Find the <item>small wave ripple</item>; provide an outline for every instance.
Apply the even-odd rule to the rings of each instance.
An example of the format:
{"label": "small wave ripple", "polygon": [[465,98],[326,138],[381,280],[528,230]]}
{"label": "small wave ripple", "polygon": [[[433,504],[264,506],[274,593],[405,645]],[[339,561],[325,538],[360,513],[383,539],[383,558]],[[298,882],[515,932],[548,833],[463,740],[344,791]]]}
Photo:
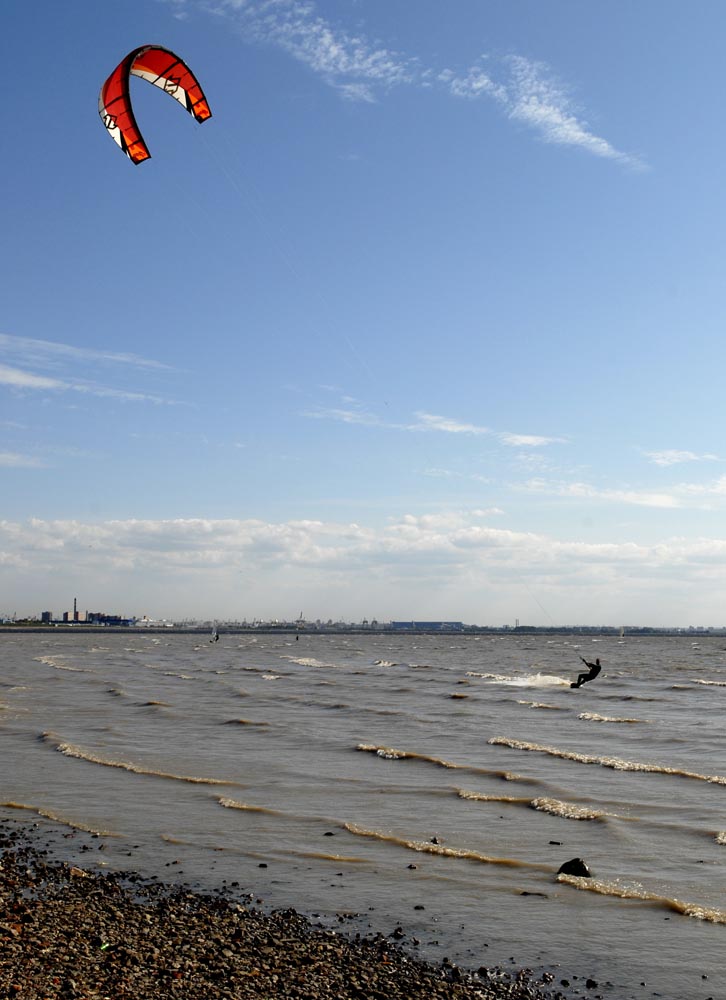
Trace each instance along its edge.
{"label": "small wave ripple", "polygon": [[591,712],[583,712],[578,714],[578,719],[582,720],[609,723],[623,723],[632,724],[645,723],[648,721],[636,718],[620,717],[613,717]]}
{"label": "small wave ripple", "polygon": [[707,922],[726,925],[726,911],[696,903],[691,903],[651,892],[639,885],[626,885],[616,881],[608,881],[561,874],[557,876],[557,881],[575,888],[625,900],[639,900],[659,905],[673,912]]}
{"label": "small wave ripple", "polygon": [[457,795],[461,798],[474,801],[493,802],[521,805],[562,818],[579,821],[586,820],[604,820],[608,818],[620,818],[611,813],[589,806],[583,806],[549,797],[538,797],[534,798],[513,796],[494,795],[470,791],[463,789],[457,789]]}
{"label": "small wave ripple", "polygon": [[[388,760],[415,760],[424,762],[448,769],[462,770],[472,773],[494,776],[510,781],[524,780],[519,776],[507,771],[482,768],[464,764],[460,764],[439,758],[435,756],[397,749],[385,746],[370,744],[358,744],[356,750],[371,753]],[[525,779],[535,784],[539,783],[534,779]]]}
{"label": "small wave ripple", "polygon": [[500,865],[515,868],[526,868],[544,871],[551,871],[551,866],[542,865],[517,859],[491,856],[472,849],[452,847],[438,843],[427,841],[411,840],[391,834],[364,828],[352,823],[345,823],[344,828],[353,835],[370,838],[418,852],[444,857],[470,860],[486,864]]}
{"label": "small wave ripple", "polygon": [[715,784],[726,785],[726,776],[704,774],[670,766],[629,761],[615,757],[590,755],[537,744],[506,737],[493,737],[488,740],[488,744],[507,746],[514,749],[543,753],[559,758],[586,764],[594,764],[620,771],[640,772],[664,774],[693,779]]}
{"label": "small wave ripple", "polygon": [[41,737],[42,741],[52,746],[57,751],[69,757],[108,767],[118,768],[132,773],[197,784],[228,785],[238,785],[238,783],[229,780],[214,778],[181,775],[160,771],[127,761],[111,759],[100,756],[82,748],[64,741],[58,736],[50,732],[44,732]]}

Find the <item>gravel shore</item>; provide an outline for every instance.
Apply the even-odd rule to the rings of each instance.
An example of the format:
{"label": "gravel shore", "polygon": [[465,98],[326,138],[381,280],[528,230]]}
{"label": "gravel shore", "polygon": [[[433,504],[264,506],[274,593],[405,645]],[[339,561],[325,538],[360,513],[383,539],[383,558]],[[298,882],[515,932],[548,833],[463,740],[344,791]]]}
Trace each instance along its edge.
{"label": "gravel shore", "polygon": [[[428,1000],[564,1000],[564,995],[524,970],[514,974],[496,968],[465,972],[444,958],[439,966],[411,957],[396,944],[403,932],[364,938],[317,928],[294,910],[265,913],[221,895],[207,895],[143,878],[135,873],[93,872],[52,860],[32,830],[0,824],[0,999],[62,1000],[162,1000],[235,1000],[285,998],[300,1000]],[[587,983],[589,996],[596,997],[595,983]]]}

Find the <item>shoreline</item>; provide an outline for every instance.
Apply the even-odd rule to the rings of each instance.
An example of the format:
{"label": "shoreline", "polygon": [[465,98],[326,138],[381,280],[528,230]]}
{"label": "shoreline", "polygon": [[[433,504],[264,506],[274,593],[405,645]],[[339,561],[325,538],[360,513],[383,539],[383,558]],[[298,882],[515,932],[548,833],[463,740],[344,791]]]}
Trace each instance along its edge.
{"label": "shoreline", "polygon": [[[421,960],[400,947],[406,932],[397,927],[390,935],[351,935],[316,924],[293,909],[264,912],[226,886],[211,895],[134,872],[94,871],[58,860],[48,838],[49,829],[2,819],[0,823],[0,982],[2,996],[33,1000],[122,1000],[126,998],[208,1000],[436,1000],[566,1000],[551,972],[537,978],[529,969],[511,971],[492,966],[467,971],[445,958],[439,963]],[[599,997],[599,983],[580,981],[588,996]],[[344,926],[347,914],[340,913],[337,921]]]}

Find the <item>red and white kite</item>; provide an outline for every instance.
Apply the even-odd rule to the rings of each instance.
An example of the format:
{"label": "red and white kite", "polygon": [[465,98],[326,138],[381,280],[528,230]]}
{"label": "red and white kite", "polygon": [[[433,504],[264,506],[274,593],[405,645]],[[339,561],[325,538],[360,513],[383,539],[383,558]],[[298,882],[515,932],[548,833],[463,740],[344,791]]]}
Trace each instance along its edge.
{"label": "red and white kite", "polygon": [[130,52],[114,70],[102,86],[99,101],[99,113],[106,128],[114,140],[136,165],[149,158],[150,154],[137,125],[131,105],[129,81],[131,75],[140,77],[163,90],[178,101],[200,123],[211,117],[211,112],[203,92],[195,76],[182,60],[171,51],[160,46],[142,46]]}

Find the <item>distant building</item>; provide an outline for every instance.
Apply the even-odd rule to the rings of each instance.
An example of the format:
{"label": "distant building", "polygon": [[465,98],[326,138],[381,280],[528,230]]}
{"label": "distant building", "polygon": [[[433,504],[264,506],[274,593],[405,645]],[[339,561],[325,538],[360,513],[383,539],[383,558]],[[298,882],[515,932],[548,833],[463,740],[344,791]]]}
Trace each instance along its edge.
{"label": "distant building", "polygon": [[51,624],[53,620],[53,613],[49,611],[43,611],[41,614],[41,622],[44,624]]}
{"label": "distant building", "polygon": [[123,617],[119,615],[111,615],[99,612],[86,612],[86,623],[107,626],[129,626],[133,623],[133,619]]}
{"label": "distant building", "polygon": [[464,623],[459,621],[391,621],[390,628],[396,630],[457,631],[464,631]]}

